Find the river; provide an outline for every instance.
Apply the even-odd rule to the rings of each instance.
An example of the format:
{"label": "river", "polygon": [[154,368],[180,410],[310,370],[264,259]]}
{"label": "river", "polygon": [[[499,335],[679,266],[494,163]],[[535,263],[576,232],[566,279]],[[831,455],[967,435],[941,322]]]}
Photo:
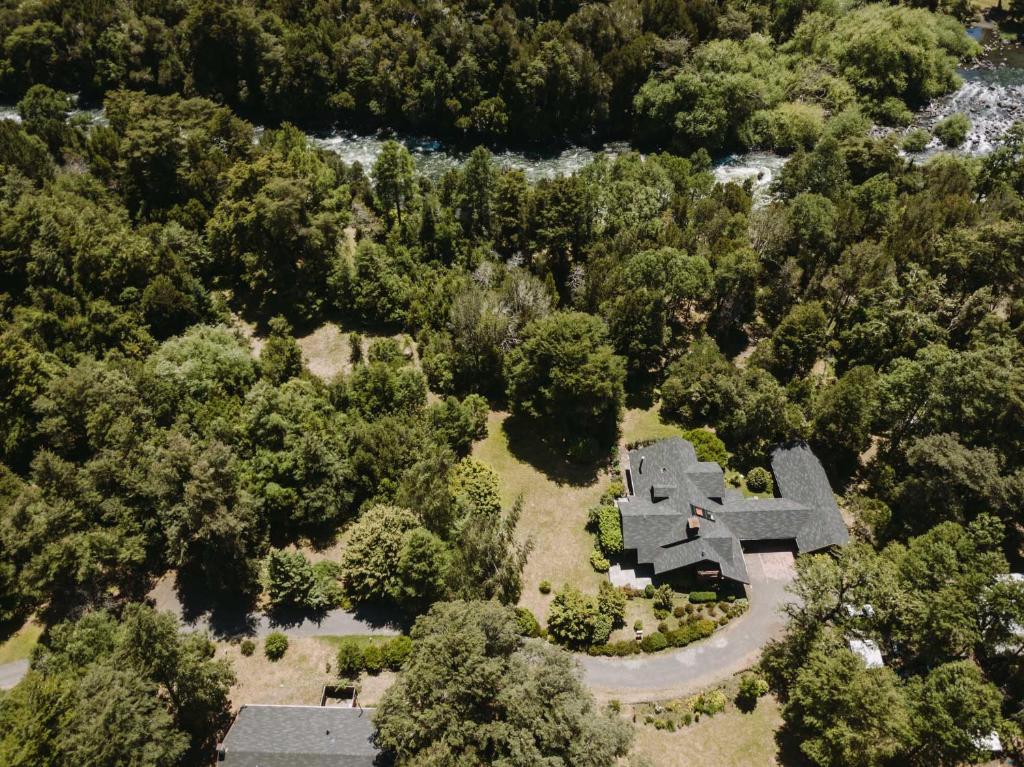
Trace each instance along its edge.
{"label": "river", "polygon": [[[955,92],[936,100],[916,116],[913,127],[932,128],[938,121],[955,112],[963,112],[972,120],[972,127],[962,151],[974,155],[990,152],[1015,121],[1024,119],[1024,46],[1002,41],[991,27],[982,25],[970,29],[969,33],[983,45],[984,52],[979,60],[959,70],[965,83]],[[574,146],[557,153],[501,151],[494,155],[499,166],[520,169],[531,181],[575,173],[601,155],[613,157],[630,150],[628,142],[612,142],[598,149]],[[741,182],[749,178],[754,180],[755,196],[763,201],[770,185],[787,159],[769,152],[756,151],[728,156],[716,162],[714,172],[716,180]],[[384,136],[361,134],[341,130],[330,133],[312,134],[311,138],[318,146],[335,153],[348,163],[360,162],[367,170],[372,166],[385,140]],[[406,136],[399,139],[410,151],[419,170],[435,178],[464,161],[466,153],[451,150],[438,141],[426,138]],[[0,106],[0,119],[18,119],[16,109]],[[96,110],[78,113],[95,121],[103,121],[102,113]],[[921,156],[925,157],[940,150],[938,142],[934,141]]]}

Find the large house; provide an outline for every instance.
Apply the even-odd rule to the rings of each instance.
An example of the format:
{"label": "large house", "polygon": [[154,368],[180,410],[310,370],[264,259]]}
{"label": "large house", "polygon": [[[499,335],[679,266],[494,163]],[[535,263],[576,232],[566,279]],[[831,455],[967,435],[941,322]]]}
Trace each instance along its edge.
{"label": "large house", "polygon": [[639,567],[649,566],[655,575],[668,577],[688,569],[710,572],[741,583],[749,583],[741,544],[767,541],[793,544],[798,552],[815,551],[846,543],[849,537],[824,469],[806,444],[776,448],[772,455],[772,466],[779,498],[747,498],[740,491],[725,486],[723,470],[717,463],[698,461],[693,444],[682,438],[670,438],[629,451],[626,472],[627,495],[618,501],[625,549],[635,551]]}

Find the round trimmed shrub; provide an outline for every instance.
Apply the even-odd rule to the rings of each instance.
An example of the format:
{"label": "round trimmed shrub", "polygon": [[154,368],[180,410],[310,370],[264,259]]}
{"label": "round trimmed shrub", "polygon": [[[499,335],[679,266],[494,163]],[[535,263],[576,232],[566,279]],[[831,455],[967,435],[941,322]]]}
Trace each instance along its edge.
{"label": "round trimmed shrub", "polygon": [[643,621],[638,619],[634,622],[633,627],[634,631],[641,631],[643,628]]}
{"label": "round trimmed shrub", "polygon": [[404,635],[400,635],[387,642],[382,648],[382,657],[384,666],[389,670],[396,671],[400,670],[403,664],[412,652],[412,641],[410,637]]}
{"label": "round trimmed shrub", "polygon": [[746,476],[746,484],[749,491],[756,493],[767,493],[772,491],[773,485],[771,474],[764,467],[755,467],[748,472]]}
{"label": "round trimmed shrub", "polygon": [[656,593],[656,588],[650,583],[645,586],[644,591],[644,597],[650,599],[654,597]]}
{"label": "round trimmed shrub", "polygon": [[243,656],[248,657],[253,655],[256,647],[255,642],[251,639],[244,639],[240,644],[240,651]]}
{"label": "round trimmed shrub", "polygon": [[642,640],[641,645],[644,652],[651,653],[666,649],[669,645],[668,638],[659,631],[648,635]]}
{"label": "round trimmed shrub", "polygon": [[531,610],[525,607],[516,607],[515,610],[518,627],[521,635],[527,637],[539,637],[541,632],[541,627],[538,620]]}
{"label": "round trimmed shrub", "polygon": [[542,580],[539,585],[539,590],[541,594],[548,594],[551,592],[552,588],[550,581],[546,580]]}
{"label": "round trimmed shrub", "polygon": [[359,641],[351,638],[341,639],[337,653],[337,669],[339,677],[354,679],[363,671],[363,650]]}
{"label": "round trimmed shrub", "polygon": [[287,636],[280,632],[272,632],[265,638],[264,645],[264,653],[267,658],[272,661],[276,661],[283,657],[288,649],[289,643]]}
{"label": "round trimmed shrub", "polygon": [[384,661],[383,654],[380,647],[375,644],[370,644],[363,650],[363,666],[367,673],[374,675],[379,674],[384,668]]}

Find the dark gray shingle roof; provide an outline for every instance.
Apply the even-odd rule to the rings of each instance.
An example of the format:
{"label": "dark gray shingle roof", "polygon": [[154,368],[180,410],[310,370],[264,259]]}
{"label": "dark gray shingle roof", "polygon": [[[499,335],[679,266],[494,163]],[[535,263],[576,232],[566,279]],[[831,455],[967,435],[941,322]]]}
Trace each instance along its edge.
{"label": "dark gray shingle roof", "polygon": [[802,528],[796,539],[800,551],[811,551],[834,545],[841,545],[849,542],[849,534],[840,512],[826,474],[820,462],[805,443],[797,443],[793,445],[775,448],[772,455],[772,468],[780,495],[797,501],[817,512],[809,516],[807,524]]}
{"label": "dark gray shingle roof", "polygon": [[[694,445],[680,438],[669,438],[629,452],[630,484],[634,493],[619,501],[625,549],[636,550],[638,562],[652,564],[657,574],[706,561],[717,562],[724,576],[747,582],[740,541],[793,540],[799,551],[811,551],[847,542],[848,534],[821,464],[805,444],[775,449],[772,462],[782,498],[747,498],[724,486],[723,472],[717,464],[697,461]],[[688,535],[686,522],[698,508],[711,514],[701,519],[697,538]]]}
{"label": "dark gray shingle roof", "polygon": [[220,747],[224,758],[218,763],[230,767],[353,767],[371,767],[382,762],[380,752],[372,742],[374,728],[371,719],[372,709],[301,706],[243,705]]}

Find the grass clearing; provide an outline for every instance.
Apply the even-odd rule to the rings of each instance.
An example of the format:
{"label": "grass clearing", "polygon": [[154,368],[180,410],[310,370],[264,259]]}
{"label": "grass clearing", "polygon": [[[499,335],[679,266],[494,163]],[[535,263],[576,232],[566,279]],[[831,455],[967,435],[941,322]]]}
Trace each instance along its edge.
{"label": "grass clearing", "polygon": [[621,439],[622,444],[627,444],[643,440],[654,439],[662,439],[674,436],[682,436],[685,430],[676,425],[663,422],[660,417],[659,406],[657,403],[646,409],[629,409],[625,411],[621,429],[622,434]]}
{"label": "grass clearing", "polygon": [[0,644],[0,665],[29,658],[43,631],[43,627],[33,620],[29,620],[7,640]]}
{"label": "grass clearing", "polygon": [[300,348],[305,366],[314,375],[326,381],[330,381],[340,373],[351,371],[351,357],[350,336],[334,323],[326,323],[307,335],[296,340]]}
{"label": "grass clearing", "polygon": [[334,672],[336,649],[314,637],[289,637],[289,647],[283,658],[273,663],[263,655],[263,639],[256,640],[256,651],[249,657],[242,656],[238,643],[218,643],[217,656],[231,660],[238,680],[229,693],[234,710],[243,704],[319,705],[324,685],[336,683],[338,677]]}
{"label": "grass clearing", "polygon": [[[604,576],[595,572],[589,564],[589,557],[594,545],[593,536],[585,529],[588,510],[597,503],[609,480],[603,473],[589,484],[583,485],[556,482],[535,467],[510,452],[508,434],[503,427],[507,413],[490,413],[488,421],[488,436],[474,446],[473,455],[496,470],[500,478],[503,503],[510,506],[519,495],[523,497],[523,511],[519,526],[521,537],[532,536],[534,547],[523,573],[523,589],[520,604],[532,610],[543,625],[552,595],[565,583],[570,583],[587,592],[596,594],[600,582]],[[538,586],[542,580],[549,580],[554,588],[551,595],[539,594]]]}
{"label": "grass clearing", "polygon": [[[338,646],[343,639],[353,638],[362,644],[383,644],[391,637],[348,636],[289,637],[289,647],[283,658],[273,663],[263,655],[263,639],[256,639],[256,651],[249,657],[242,656],[238,643],[217,642],[217,656],[231,660],[238,680],[229,693],[233,710],[244,704],[319,705],[324,686],[338,683],[335,660]],[[375,676],[364,674],[360,677],[358,699],[363,706],[375,706],[387,688],[395,681],[394,672],[385,671]]]}
{"label": "grass clearing", "polygon": [[756,708],[751,713],[744,713],[731,705],[724,711],[712,717],[702,717],[700,721],[672,732],[657,729],[640,721],[636,722],[636,734],[632,754],[647,758],[656,767],[681,767],[698,764],[708,767],[775,767],[788,763],[780,761],[775,735],[782,723],[780,706],[773,697],[767,696],[760,699]]}

